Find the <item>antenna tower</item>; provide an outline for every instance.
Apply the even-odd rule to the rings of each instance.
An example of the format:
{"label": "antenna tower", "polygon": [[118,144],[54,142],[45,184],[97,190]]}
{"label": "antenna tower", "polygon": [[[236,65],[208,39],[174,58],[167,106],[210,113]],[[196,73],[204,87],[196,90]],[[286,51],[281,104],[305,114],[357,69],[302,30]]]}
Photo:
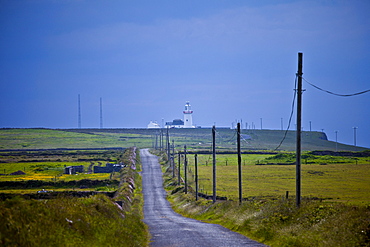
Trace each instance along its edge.
{"label": "antenna tower", "polygon": [[102,130],[103,126],[103,120],[102,105],[102,99],[100,96],[100,127]]}
{"label": "antenna tower", "polygon": [[78,128],[81,128],[81,115],[80,100],[80,94],[78,94]]}

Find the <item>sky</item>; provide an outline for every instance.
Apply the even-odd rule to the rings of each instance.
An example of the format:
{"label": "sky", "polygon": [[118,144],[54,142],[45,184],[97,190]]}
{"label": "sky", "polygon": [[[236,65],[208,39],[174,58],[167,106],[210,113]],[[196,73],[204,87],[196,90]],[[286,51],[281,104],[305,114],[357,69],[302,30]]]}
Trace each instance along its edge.
{"label": "sky", "polygon": [[[293,100],[299,52],[303,52],[303,78],[313,84],[330,91],[341,94],[350,94],[370,89],[370,0],[312,0],[308,1],[220,0],[207,1],[195,0],[180,1],[160,0],[109,0],[0,0],[0,128],[29,128],[33,127],[56,128],[78,128],[78,94],[81,100],[81,127],[86,128],[100,128],[100,97],[103,103],[103,128],[146,128],[150,121],[165,122],[181,118],[185,103],[189,101],[192,107],[194,125],[205,127],[230,127],[238,121],[258,128],[275,129],[287,128]],[[335,130],[339,143],[354,144],[354,127],[356,127],[356,142],[358,146],[370,147],[370,93],[349,97],[339,97],[318,90],[304,81],[303,86],[302,124],[303,130],[312,130],[325,132],[330,140],[335,141]],[[294,131],[296,121],[294,113],[290,129]]]}

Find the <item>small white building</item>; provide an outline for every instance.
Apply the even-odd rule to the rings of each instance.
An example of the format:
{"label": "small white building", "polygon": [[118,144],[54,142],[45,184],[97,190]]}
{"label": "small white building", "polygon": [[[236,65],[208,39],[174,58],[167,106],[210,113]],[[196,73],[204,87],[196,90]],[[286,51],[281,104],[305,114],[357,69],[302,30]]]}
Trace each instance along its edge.
{"label": "small white building", "polygon": [[148,128],[160,128],[159,124],[158,123],[154,121],[155,122],[151,121],[150,122],[147,127]]}
{"label": "small white building", "polygon": [[173,128],[184,128],[184,121],[180,119],[175,119],[171,122],[166,122],[166,127]]}

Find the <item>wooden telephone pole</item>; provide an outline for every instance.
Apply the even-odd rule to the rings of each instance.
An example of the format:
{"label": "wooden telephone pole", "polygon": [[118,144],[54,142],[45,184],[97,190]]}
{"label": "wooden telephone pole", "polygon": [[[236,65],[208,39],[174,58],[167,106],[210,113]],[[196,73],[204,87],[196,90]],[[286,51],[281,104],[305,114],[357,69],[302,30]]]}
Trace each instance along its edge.
{"label": "wooden telephone pole", "polygon": [[212,147],[213,159],[213,203],[217,202],[216,201],[216,157],[215,136],[216,130],[215,126],[213,126],[212,131],[212,135],[213,143]]}
{"label": "wooden telephone pole", "polygon": [[186,145],[184,145],[184,177],[185,187],[184,191],[186,195],[188,190],[187,175],[187,156]]}
{"label": "wooden telephone pole", "polygon": [[172,164],[173,178],[175,177],[175,147],[174,140],[172,140],[172,157],[171,155]]}
{"label": "wooden telephone pole", "polygon": [[300,207],[301,201],[301,126],[302,104],[302,78],[303,72],[302,74],[303,55],[302,53],[298,53],[298,70],[297,75],[298,79],[297,92],[296,90],[297,96],[297,119],[296,140],[296,203],[297,207]]}
{"label": "wooden telephone pole", "polygon": [[198,161],[197,154],[195,154],[195,177],[196,197],[196,202],[198,199],[198,186],[199,188],[198,183]]}
{"label": "wooden telephone pole", "polygon": [[182,184],[181,183],[181,175],[180,171],[181,165],[181,153],[182,152],[178,151],[178,185]]}
{"label": "wooden telephone pole", "polygon": [[238,173],[239,191],[239,203],[243,202],[242,201],[242,177],[241,160],[241,137],[240,139],[241,132],[240,134],[241,128],[241,124],[239,123],[237,123],[237,144],[238,162]]}

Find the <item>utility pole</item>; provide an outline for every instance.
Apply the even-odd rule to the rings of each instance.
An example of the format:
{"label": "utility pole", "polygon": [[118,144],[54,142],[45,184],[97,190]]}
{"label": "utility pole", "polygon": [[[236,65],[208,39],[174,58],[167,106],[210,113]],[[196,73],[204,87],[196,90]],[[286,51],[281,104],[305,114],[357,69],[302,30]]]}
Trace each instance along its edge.
{"label": "utility pole", "polygon": [[181,153],[182,152],[178,151],[178,185],[182,184],[181,183],[181,171],[180,173],[181,169],[180,171],[181,165]]}
{"label": "utility pole", "polygon": [[359,128],[357,127],[353,127],[354,131],[354,146],[356,146],[356,130]]}
{"label": "utility pole", "polygon": [[337,145],[338,147],[337,143],[338,145],[337,139],[337,135],[338,131],[335,131],[336,139],[336,153],[338,150]]}
{"label": "utility pole", "polygon": [[162,151],[162,127],[159,131],[159,150]]}
{"label": "utility pole", "polygon": [[155,148],[157,151],[158,147],[158,133],[156,130],[155,137]]}
{"label": "utility pole", "polygon": [[311,121],[309,121],[310,131],[310,133],[312,129],[311,128]]}
{"label": "utility pole", "polygon": [[196,202],[198,199],[198,161],[197,154],[195,154],[195,177],[196,197]]}
{"label": "utility pole", "polygon": [[170,166],[171,166],[170,151],[170,146],[169,133],[169,129],[167,125],[166,134],[166,149],[167,153],[168,161],[170,161]]}
{"label": "utility pole", "polygon": [[213,142],[212,140],[213,146],[212,144],[213,161],[213,203],[217,202],[216,201],[216,155],[215,138],[216,130],[215,126],[213,126],[212,131],[212,136]]}
{"label": "utility pole", "polygon": [[162,146],[161,150],[164,150],[165,148],[164,142],[165,144],[164,135],[164,130],[162,127],[161,132],[161,148]]}
{"label": "utility pole", "polygon": [[184,175],[185,187],[184,191],[186,195],[187,193],[188,188],[187,179],[187,156],[186,145],[184,145]]}
{"label": "utility pole", "polygon": [[239,202],[241,205],[242,201],[242,178],[241,161],[241,142],[240,123],[238,123],[237,126],[237,143],[238,161],[238,172],[239,190]]}
{"label": "utility pole", "polygon": [[165,148],[164,143],[164,131],[162,127],[160,130],[160,149],[162,152]]}
{"label": "utility pole", "polygon": [[298,79],[297,92],[296,90],[297,96],[297,119],[296,140],[296,203],[297,207],[300,207],[301,201],[301,124],[302,102],[302,79],[303,71],[302,73],[303,61],[303,53],[298,53],[298,74],[297,72]]}
{"label": "utility pole", "polygon": [[174,162],[175,158],[175,151],[174,140],[172,140],[172,165],[173,175],[173,179],[175,176],[175,160]]}

